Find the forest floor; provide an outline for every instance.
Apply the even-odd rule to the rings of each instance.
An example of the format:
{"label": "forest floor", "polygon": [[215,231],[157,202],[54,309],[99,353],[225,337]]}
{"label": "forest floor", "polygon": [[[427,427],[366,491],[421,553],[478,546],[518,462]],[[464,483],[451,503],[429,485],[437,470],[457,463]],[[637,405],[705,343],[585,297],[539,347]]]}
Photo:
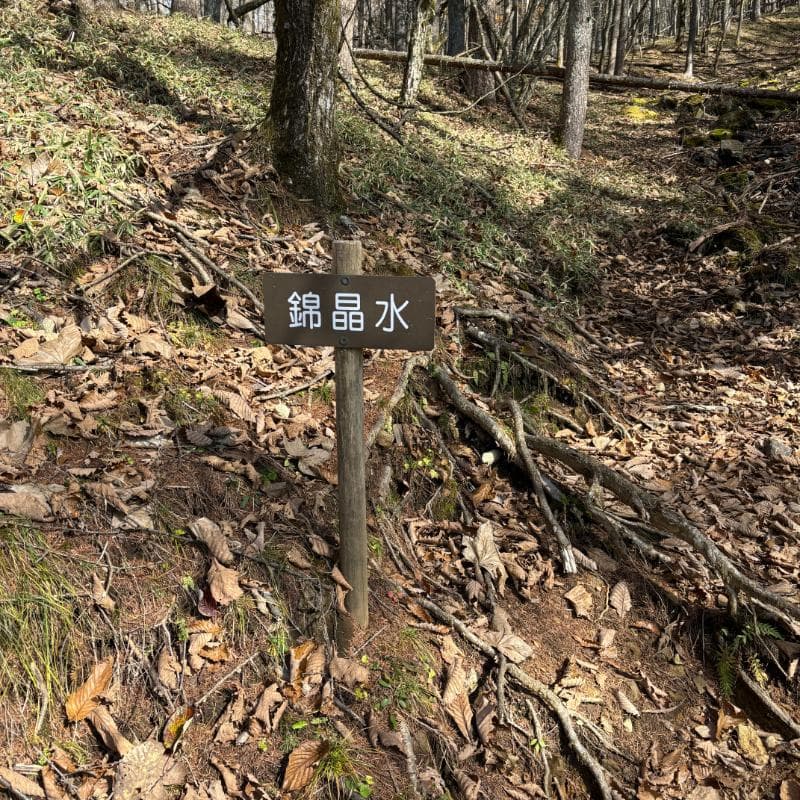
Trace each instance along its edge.
{"label": "forest floor", "polygon": [[[291,197],[275,178],[263,140],[274,45],[208,23],[107,12],[98,20],[24,0],[0,3],[0,412],[0,788],[14,798],[271,798],[275,797],[575,797],[800,798],[799,726],[800,410],[800,120],[796,107],[673,94],[591,93],[585,158],[573,165],[553,143],[560,87],[534,83],[524,133],[501,106],[467,107],[451,74],[429,73],[421,95],[426,109],[404,125],[402,146],[371,125],[343,93],[339,121],[346,214],[329,218]],[[360,237],[368,273],[434,276],[437,286],[437,345],[430,361],[445,370],[408,369],[404,352],[367,353],[365,395],[370,447],[371,626],[345,658],[333,655],[336,612],[346,591],[334,566],[337,539],[333,351],[266,346],[261,339],[261,271],[329,271],[331,238]],[[536,442],[554,440],[628,478],[648,499],[635,515],[595,465],[587,482],[564,462],[535,450],[553,512],[572,540],[580,569],[565,575],[558,545],[504,431],[513,430],[504,397],[518,400]],[[745,28],[739,53],[723,49],[717,79],[800,90],[800,15],[788,13]],[[715,563],[682,536],[691,525],[762,586],[769,601],[730,589]],[[681,57],[666,44],[631,56],[641,74],[681,72]],[[370,66],[368,79],[386,95],[397,91],[398,72]],[[710,79],[714,42],[696,73]]]}

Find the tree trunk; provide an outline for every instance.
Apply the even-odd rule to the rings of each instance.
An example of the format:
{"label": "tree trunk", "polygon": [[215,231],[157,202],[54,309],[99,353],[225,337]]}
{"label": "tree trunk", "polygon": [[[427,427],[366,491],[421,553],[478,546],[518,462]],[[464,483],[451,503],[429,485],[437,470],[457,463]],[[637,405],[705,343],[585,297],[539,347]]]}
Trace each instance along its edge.
{"label": "tree trunk", "polygon": [[754,22],[760,22],[762,17],[761,4],[761,0],[753,0],[752,13],[752,17]]}
{"label": "tree trunk", "polygon": [[566,64],[561,105],[561,120],[560,124],[562,140],[565,149],[572,158],[578,159],[581,154],[587,105],[588,101],[590,56],[592,29],[591,6],[590,0],[570,0],[566,28]]}
{"label": "tree trunk", "polygon": [[356,8],[357,0],[341,0],[341,39],[339,53],[339,67],[344,75],[349,78],[351,77],[354,69],[352,52],[356,18]]}
{"label": "tree trunk", "polygon": [[448,0],[447,9],[448,33],[446,47],[446,54],[450,56],[457,56],[463,54],[466,49],[466,4],[465,0]]}
{"label": "tree trunk", "polygon": [[200,0],[172,0],[171,10],[170,14],[182,13],[187,16],[200,19],[201,15],[201,5]]}
{"label": "tree trunk", "polygon": [[687,42],[686,56],[684,77],[689,78],[693,77],[694,56],[699,22],[699,0],[691,0],[691,4]]}
{"label": "tree trunk", "polygon": [[275,72],[270,108],[274,165],[279,174],[290,181],[294,192],[301,197],[309,198],[326,207],[337,205],[339,198],[337,181],[338,153],[334,124],[335,108],[335,88],[341,20],[338,0],[277,0],[275,26],[277,41]]}
{"label": "tree trunk", "polygon": [[[464,86],[468,97],[473,100],[479,100],[490,105],[494,100],[494,78],[492,74],[487,72],[481,72],[467,71],[464,77]],[[483,40],[479,16],[472,0],[470,0],[468,23],[468,45],[471,52],[475,52],[481,55],[486,55],[483,45]]]}
{"label": "tree trunk", "polygon": [[608,52],[605,61],[605,70],[607,74],[612,74],[614,70],[619,39],[620,29],[620,22],[623,0],[614,0],[613,7],[610,12],[612,16],[610,22],[611,27],[609,41]]}
{"label": "tree trunk", "polygon": [[628,17],[628,9],[626,0],[619,0],[618,33],[614,61],[614,75],[622,75],[624,72],[628,33],[627,27]]}
{"label": "tree trunk", "polygon": [[429,29],[435,9],[435,3],[431,0],[415,0],[411,8],[408,41],[408,55],[405,67],[403,84],[401,92],[401,104],[406,105],[411,105],[415,103],[422,77],[423,69],[423,61]]}
{"label": "tree trunk", "polygon": [[735,42],[735,50],[738,51],[741,43],[741,34],[743,22],[745,4],[745,0],[739,0],[738,18],[737,25],[736,37]]}

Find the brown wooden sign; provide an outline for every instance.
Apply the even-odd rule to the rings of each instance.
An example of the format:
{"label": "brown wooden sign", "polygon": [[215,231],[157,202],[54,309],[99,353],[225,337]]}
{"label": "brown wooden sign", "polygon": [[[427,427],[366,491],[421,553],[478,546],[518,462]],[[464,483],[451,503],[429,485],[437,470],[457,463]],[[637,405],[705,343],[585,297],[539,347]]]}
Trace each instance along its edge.
{"label": "brown wooden sign", "polygon": [[434,346],[435,312],[435,283],[430,277],[410,277],[283,273],[265,272],[263,278],[265,327],[267,341],[271,343],[306,346],[330,346],[349,348],[401,349],[411,351],[431,350]]}

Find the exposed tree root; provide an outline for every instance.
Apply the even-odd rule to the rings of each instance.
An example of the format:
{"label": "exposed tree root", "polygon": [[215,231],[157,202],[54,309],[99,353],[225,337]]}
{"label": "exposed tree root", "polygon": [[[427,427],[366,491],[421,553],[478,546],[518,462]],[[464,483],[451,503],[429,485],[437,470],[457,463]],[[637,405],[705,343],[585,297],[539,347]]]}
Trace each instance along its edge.
{"label": "exposed tree root", "polygon": [[[642,520],[659,530],[689,544],[699,554],[703,556],[708,567],[714,571],[734,601],[740,593],[752,602],[758,602],[770,612],[782,619],[800,623],[800,606],[770,591],[753,579],[745,575],[717,546],[713,541],[676,511],[665,506],[653,495],[637,486],[627,478],[588,455],[548,437],[528,434],[526,438],[527,447],[550,459],[555,460],[582,475],[590,486],[597,485],[607,490],[623,503],[635,510]],[[439,367],[433,373],[455,408],[487,432],[497,443],[514,464],[526,468],[519,449],[508,431],[491,415],[466,398],[443,368]]]}
{"label": "exposed tree root", "polygon": [[[580,738],[573,724],[573,716],[553,691],[549,687],[530,676],[513,663],[507,666],[507,674],[520,688],[538,698],[557,718],[569,746],[579,763],[591,773],[600,797],[604,800],[613,800],[617,794],[611,789],[605,770],[589,751]],[[441,608],[436,603],[421,597],[414,597],[415,601],[437,619],[453,628],[467,641],[485,655],[497,660],[498,656],[496,649],[475,634],[462,622]]]}
{"label": "exposed tree root", "polygon": [[393,411],[406,394],[411,374],[416,366],[422,366],[428,358],[424,355],[418,354],[408,359],[401,373],[395,390],[383,408],[382,413],[368,434],[366,442],[367,451],[372,448],[378,436],[391,417]]}
{"label": "exposed tree root", "polygon": [[571,544],[565,532],[553,514],[546,496],[541,474],[533,459],[525,441],[525,436],[521,409],[514,399],[509,399],[508,404],[514,420],[517,450],[534,487],[538,502],[549,531],[558,540],[563,569],[566,574],[574,574],[578,571]]}

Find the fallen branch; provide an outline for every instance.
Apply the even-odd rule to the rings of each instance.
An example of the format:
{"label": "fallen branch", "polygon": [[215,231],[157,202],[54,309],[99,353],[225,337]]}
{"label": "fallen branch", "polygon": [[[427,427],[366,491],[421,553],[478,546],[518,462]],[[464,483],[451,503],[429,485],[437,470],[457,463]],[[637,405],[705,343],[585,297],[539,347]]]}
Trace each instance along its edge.
{"label": "fallen branch", "polygon": [[229,274],[191,243],[190,239],[202,245],[202,241],[194,233],[177,222],[157,213],[147,211],[144,215],[152,221],[160,223],[169,227],[181,234],[185,238],[184,244],[185,248],[206,267],[216,274],[226,282],[238,288],[253,304],[260,316],[263,316],[264,309],[261,301],[245,284],[235,277]]}
{"label": "fallen branch", "polygon": [[517,450],[524,466],[534,487],[538,502],[549,531],[558,541],[563,569],[566,574],[577,574],[577,566],[571,543],[562,527],[553,514],[546,496],[541,473],[535,463],[525,442],[525,435],[521,409],[514,399],[509,399],[508,404],[514,420]]}
{"label": "fallen branch", "polygon": [[792,734],[792,738],[796,739],[800,739],[800,726],[782,707],[778,705],[760,685],[750,678],[746,671],[740,669],[738,677],[758,699],[770,714],[774,717]]}
{"label": "fallen branch", "polygon": [[[741,87],[722,84],[706,84],[681,81],[661,80],[629,75],[620,76],[591,74],[589,78],[590,86],[594,88],[632,88],[682,92],[692,94],[724,95],[757,99],[771,99],[800,104],[800,92]],[[428,54],[424,56],[423,63],[427,65],[479,71],[528,75],[551,81],[564,81],[564,68],[552,67],[542,67],[532,64],[507,64],[496,61]],[[404,63],[407,59],[406,52],[363,49],[354,49],[353,53],[357,59],[378,61],[386,63]]]}

